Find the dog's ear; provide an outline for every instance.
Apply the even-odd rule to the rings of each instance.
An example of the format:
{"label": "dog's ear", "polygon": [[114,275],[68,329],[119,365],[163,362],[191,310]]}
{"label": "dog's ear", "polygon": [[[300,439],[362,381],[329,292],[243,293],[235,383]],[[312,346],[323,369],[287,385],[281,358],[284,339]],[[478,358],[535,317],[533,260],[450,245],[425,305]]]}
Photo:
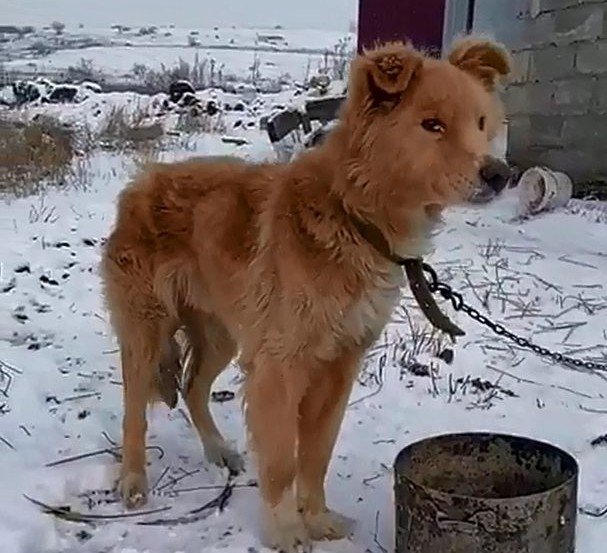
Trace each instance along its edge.
{"label": "dog's ear", "polygon": [[376,105],[385,102],[397,102],[409,86],[423,63],[423,56],[408,44],[398,43],[390,43],[375,49],[366,51],[355,59],[352,66],[350,85],[350,94],[355,103],[360,103]]}
{"label": "dog's ear", "polygon": [[499,78],[509,74],[511,70],[511,64],[510,57],[507,50],[502,46],[489,40],[470,38],[465,38],[455,43],[448,57],[450,63],[478,78],[488,90],[493,91]]}

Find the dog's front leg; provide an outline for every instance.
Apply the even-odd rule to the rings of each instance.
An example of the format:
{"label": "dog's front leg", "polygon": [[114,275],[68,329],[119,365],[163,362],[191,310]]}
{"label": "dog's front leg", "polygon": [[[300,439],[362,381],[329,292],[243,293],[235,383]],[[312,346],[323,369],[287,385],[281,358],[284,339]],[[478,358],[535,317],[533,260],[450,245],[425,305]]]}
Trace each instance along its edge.
{"label": "dog's front leg", "polygon": [[268,545],[286,553],[290,553],[310,550],[309,534],[297,505],[294,487],[296,471],[296,452],[298,407],[307,385],[307,370],[300,365],[266,355],[258,355],[249,366],[245,387],[246,415],[252,446],[257,459],[260,489],[266,507],[264,537]]}
{"label": "dog's front leg", "polygon": [[357,373],[362,351],[358,350],[349,352],[320,368],[315,374],[300,405],[299,416],[298,464],[297,469],[297,487],[298,503],[310,535],[313,540],[338,539],[346,537],[352,528],[352,521],[345,517],[328,509],[326,503],[324,487],[327,470],[343,418],[352,386]]}

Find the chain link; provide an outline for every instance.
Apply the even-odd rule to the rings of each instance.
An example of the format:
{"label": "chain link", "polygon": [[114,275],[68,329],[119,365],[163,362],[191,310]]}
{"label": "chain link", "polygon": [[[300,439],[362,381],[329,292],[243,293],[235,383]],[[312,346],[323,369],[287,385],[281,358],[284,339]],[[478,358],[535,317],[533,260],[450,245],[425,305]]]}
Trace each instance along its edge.
{"label": "chain link", "polygon": [[451,302],[452,306],[455,311],[462,311],[474,320],[490,329],[496,334],[504,337],[515,343],[523,348],[530,350],[541,356],[549,358],[558,363],[571,366],[578,368],[584,368],[595,371],[607,371],[607,365],[590,361],[586,361],[570,357],[558,352],[552,351],[544,347],[535,344],[529,340],[510,331],[501,324],[490,320],[476,309],[466,303],[461,293],[456,291],[449,285],[440,281],[436,272],[430,265],[423,263],[423,271],[429,276],[428,285],[430,291],[434,294],[439,294],[444,299]]}

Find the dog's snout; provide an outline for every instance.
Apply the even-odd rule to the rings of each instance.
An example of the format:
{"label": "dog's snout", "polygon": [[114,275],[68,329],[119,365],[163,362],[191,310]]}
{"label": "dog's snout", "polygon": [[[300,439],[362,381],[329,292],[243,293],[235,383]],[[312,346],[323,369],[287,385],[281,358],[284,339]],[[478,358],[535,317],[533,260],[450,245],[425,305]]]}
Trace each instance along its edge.
{"label": "dog's snout", "polygon": [[507,185],[511,175],[510,167],[503,161],[494,157],[488,156],[485,159],[479,171],[480,178],[484,183],[496,193],[500,193]]}

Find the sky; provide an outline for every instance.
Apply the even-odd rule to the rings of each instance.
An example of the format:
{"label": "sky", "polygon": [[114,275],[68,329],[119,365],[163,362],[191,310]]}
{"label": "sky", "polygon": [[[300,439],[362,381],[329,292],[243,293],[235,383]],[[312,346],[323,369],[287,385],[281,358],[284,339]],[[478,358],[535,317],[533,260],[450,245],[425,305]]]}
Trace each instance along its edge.
{"label": "sky", "polygon": [[179,27],[207,28],[214,26],[244,26],[248,27],[281,25],[290,28],[302,28],[347,30],[350,22],[356,15],[358,0],[166,0],[0,0],[0,25],[28,25],[41,26],[58,19],[70,27],[81,23],[88,27],[104,27],[119,23],[125,25],[164,25],[173,24]]}

